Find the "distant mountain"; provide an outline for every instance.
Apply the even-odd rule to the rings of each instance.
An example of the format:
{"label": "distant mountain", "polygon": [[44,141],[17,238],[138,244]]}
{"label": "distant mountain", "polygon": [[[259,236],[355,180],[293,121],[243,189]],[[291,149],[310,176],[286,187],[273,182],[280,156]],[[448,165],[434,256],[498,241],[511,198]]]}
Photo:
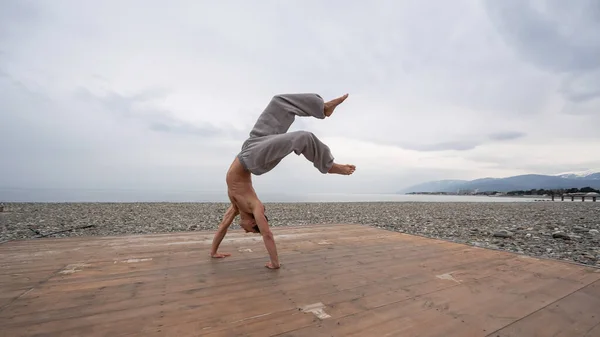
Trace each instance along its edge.
{"label": "distant mountain", "polygon": [[562,173],[555,175],[563,178],[574,179],[598,180],[600,179],[600,169],[595,169],[597,170],[590,170],[575,172],[568,172]]}
{"label": "distant mountain", "polygon": [[561,189],[591,187],[596,189],[600,189],[600,172],[589,172],[585,175],[574,173],[565,173],[558,175],[541,175],[535,174],[521,175],[504,178],[483,178],[470,181],[454,180],[449,180],[435,181],[419,184],[403,190],[402,193],[419,192],[456,192],[459,190],[477,190],[481,192],[488,191],[508,192],[518,190],[545,189]]}

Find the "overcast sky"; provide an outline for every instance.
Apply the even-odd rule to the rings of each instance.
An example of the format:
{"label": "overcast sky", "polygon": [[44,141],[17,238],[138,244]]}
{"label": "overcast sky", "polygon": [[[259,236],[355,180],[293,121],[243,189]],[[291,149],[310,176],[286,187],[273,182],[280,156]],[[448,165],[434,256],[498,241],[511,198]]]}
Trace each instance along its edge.
{"label": "overcast sky", "polygon": [[552,1],[496,0],[326,1],[151,1],[147,0],[49,1],[1,0],[0,5],[0,187],[21,188],[180,190],[225,193],[225,173],[259,114],[275,93],[317,92],[327,100],[349,92],[349,97],[329,120],[298,119],[292,130],[308,129],[331,147],[337,162],[357,164],[357,172],[349,177],[320,174],[307,160],[292,153],[271,173],[254,178],[258,193],[277,192],[392,192],[427,180],[499,177],[528,173],[552,174],[567,171],[600,168],[600,2],[596,0]]}

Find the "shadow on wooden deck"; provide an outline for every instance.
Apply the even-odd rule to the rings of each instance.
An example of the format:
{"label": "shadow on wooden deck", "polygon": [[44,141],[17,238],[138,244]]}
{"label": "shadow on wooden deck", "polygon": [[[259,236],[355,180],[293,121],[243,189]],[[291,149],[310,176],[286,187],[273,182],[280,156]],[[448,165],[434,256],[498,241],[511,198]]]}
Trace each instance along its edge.
{"label": "shadow on wooden deck", "polygon": [[234,255],[225,259],[211,259],[208,255],[213,232],[201,232],[115,237],[90,237],[7,242],[0,246],[0,330],[3,336],[273,336],[512,336],[600,336],[600,270],[557,261],[537,259],[500,251],[495,251],[357,225],[329,225],[325,226],[274,227],[274,231],[282,265],[279,271],[264,268],[268,257],[260,236],[231,231],[221,245],[223,251]]}

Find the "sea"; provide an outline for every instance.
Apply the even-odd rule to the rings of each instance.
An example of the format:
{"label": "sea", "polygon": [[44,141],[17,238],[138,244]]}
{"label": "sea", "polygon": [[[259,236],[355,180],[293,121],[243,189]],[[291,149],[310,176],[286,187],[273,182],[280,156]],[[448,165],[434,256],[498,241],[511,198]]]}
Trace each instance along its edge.
{"label": "sea", "polygon": [[[169,192],[152,190],[138,190],[66,189],[16,189],[0,188],[0,202],[132,202],[229,202],[226,194],[222,191],[173,191]],[[361,194],[339,193],[264,193],[258,192],[259,197],[263,202],[276,203],[338,202],[532,202],[549,199],[541,196],[529,197],[501,197],[460,195],[417,195],[395,194]]]}

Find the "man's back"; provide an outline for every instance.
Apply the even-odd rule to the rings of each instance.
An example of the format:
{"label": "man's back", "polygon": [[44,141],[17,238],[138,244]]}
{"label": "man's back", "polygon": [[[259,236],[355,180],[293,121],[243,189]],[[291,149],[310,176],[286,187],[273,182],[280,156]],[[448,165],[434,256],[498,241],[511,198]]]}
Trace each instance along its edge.
{"label": "man's back", "polygon": [[245,169],[237,157],[236,157],[230,166],[226,176],[226,181],[228,188],[228,194],[232,203],[236,205],[240,213],[247,213],[252,214],[254,205],[258,199],[252,184],[251,173]]}

